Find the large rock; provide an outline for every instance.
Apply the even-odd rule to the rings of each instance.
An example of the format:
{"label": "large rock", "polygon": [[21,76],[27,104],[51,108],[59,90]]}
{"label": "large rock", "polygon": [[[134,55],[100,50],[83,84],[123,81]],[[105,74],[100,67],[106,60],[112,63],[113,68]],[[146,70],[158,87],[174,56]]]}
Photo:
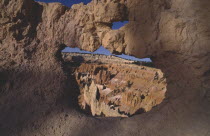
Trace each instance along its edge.
{"label": "large rock", "polygon": [[[209,0],[100,0],[95,0],[86,5],[82,4],[73,5],[71,9],[57,3],[48,4],[35,2],[32,0],[1,0],[0,5],[0,109],[0,133],[3,135],[93,135],[93,130],[95,135],[169,135],[173,136],[184,135],[198,136],[203,135],[209,135],[210,117],[209,119],[210,77],[210,46],[210,14],[210,4]],[[80,114],[72,105],[74,96],[72,94],[76,93],[78,88],[74,86],[77,82],[72,79],[70,73],[65,74],[65,65],[62,65],[60,51],[65,47],[64,44],[71,47],[76,46],[89,51],[95,50],[102,44],[111,51],[115,53],[124,53],[133,55],[140,58],[147,57],[151,57],[156,67],[160,68],[165,74],[167,79],[167,96],[164,102],[159,106],[150,112],[124,120],[113,119],[107,120],[106,119],[96,120],[92,119]],[[123,21],[128,19],[130,23],[118,30],[111,30],[111,26],[114,21]],[[64,106],[70,97],[71,110]],[[66,97],[65,103],[63,97]]]}

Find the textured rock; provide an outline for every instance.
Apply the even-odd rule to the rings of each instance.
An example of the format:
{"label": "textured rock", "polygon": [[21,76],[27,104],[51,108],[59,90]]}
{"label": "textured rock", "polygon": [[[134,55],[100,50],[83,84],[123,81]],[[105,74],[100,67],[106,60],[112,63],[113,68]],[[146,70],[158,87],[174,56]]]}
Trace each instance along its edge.
{"label": "textured rock", "polygon": [[140,66],[132,64],[102,64],[92,63],[90,64],[82,64],[75,72],[77,81],[79,85],[80,89],[79,103],[82,109],[90,109],[93,116],[100,116],[102,115],[108,117],[127,117],[132,115],[150,111],[153,107],[161,103],[165,97],[166,87],[166,82],[162,72],[157,69],[144,66]]}
{"label": "textured rock", "polygon": [[78,102],[81,108],[94,116],[117,117],[126,117],[150,111],[153,107],[161,103],[165,97],[166,87],[166,80],[161,70],[149,67],[147,67],[152,65],[152,62],[137,62],[130,60],[123,59],[112,55],[108,56],[99,54],[91,54],[69,53],[62,53],[62,57],[65,63],[66,71],[74,71],[75,78],[78,84],[80,91]]}
{"label": "textured rock", "polygon": [[[210,117],[209,105],[210,74],[210,46],[210,31],[209,0],[125,0],[95,0],[87,5],[79,4],[74,6],[70,9],[57,3],[49,4],[35,2],[32,0],[0,0],[0,106],[0,133],[3,135],[93,135],[93,130],[95,135],[159,135],[163,136],[168,135],[174,136],[185,135],[197,136],[204,135],[209,135]],[[71,47],[77,46],[83,49],[91,51],[95,50],[102,44],[111,51],[117,53],[124,53],[133,55],[137,57],[151,57],[156,67],[160,68],[165,74],[167,79],[167,97],[163,103],[150,112],[131,118],[124,120],[113,119],[107,120],[106,119],[96,120],[83,116],[72,106],[74,90],[77,88],[72,85],[76,83],[71,77],[70,73],[65,74],[65,65],[62,66],[60,50],[64,48],[64,44]],[[111,24],[115,21],[122,21],[127,19],[130,23],[118,30],[111,30]],[[70,98],[72,110],[68,111],[69,107],[63,105],[64,95],[66,103]]]}

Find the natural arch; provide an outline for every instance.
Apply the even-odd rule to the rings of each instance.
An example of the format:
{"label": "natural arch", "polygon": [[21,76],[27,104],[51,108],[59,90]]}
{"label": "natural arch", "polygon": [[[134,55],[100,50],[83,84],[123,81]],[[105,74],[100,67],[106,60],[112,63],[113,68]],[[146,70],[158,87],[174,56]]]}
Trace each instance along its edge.
{"label": "natural arch", "polygon": [[[147,135],[209,135],[209,101],[207,101],[210,86],[209,79],[210,56],[209,39],[209,8],[210,2],[206,0],[199,1],[195,0],[186,1],[172,0],[168,1],[162,0],[146,1],[122,0],[106,0],[102,1],[94,0],[87,5],[81,4],[75,5],[70,9],[57,3],[48,4],[35,2],[32,0],[9,0],[11,1],[3,0],[0,4],[2,16],[0,20],[1,27],[0,44],[0,75],[5,75],[1,78],[0,89],[4,88],[4,93],[1,93],[1,99],[0,116],[0,122],[4,122],[1,126],[1,133],[11,135],[15,134],[26,135],[39,135],[41,134],[52,135],[60,133],[71,135],[91,135],[90,131],[95,131],[95,134],[113,135],[113,133],[138,135],[140,133]],[[76,45],[82,49],[92,51],[97,49],[101,44],[112,52],[129,54],[141,58],[150,57],[158,68],[159,68],[166,74],[168,85],[167,92],[168,96],[164,103],[157,107],[149,113],[125,120],[112,119],[99,121],[80,114],[74,110],[68,110],[64,107],[57,106],[61,103],[60,95],[60,91],[65,89],[66,76],[61,67],[61,63],[55,56],[61,44],[70,45]],[[111,30],[111,26],[112,22],[120,21],[129,20],[129,24],[117,30]],[[62,126],[56,132],[54,131],[58,124]],[[70,128],[69,131],[62,131],[65,127]],[[63,120],[69,121],[67,126]],[[24,113],[22,109],[27,109]]]}

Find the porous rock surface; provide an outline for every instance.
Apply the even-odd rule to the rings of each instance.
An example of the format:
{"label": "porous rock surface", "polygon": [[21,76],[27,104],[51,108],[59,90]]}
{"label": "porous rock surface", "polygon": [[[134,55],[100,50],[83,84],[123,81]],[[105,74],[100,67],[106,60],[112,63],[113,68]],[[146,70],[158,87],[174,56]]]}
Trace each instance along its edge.
{"label": "porous rock surface", "polygon": [[87,64],[83,63],[82,65],[77,68],[75,72],[75,76],[80,88],[79,103],[82,109],[87,110],[94,116],[117,117],[128,117],[137,114],[150,111],[153,107],[161,103],[165,97],[166,87],[166,81],[161,71],[157,69],[144,66],[140,66],[132,64],[99,64],[95,63]]}
{"label": "porous rock surface", "polygon": [[[210,36],[210,4],[209,0],[98,0],[94,0],[87,5],[81,4],[74,5],[71,9],[56,3],[47,4],[35,2],[32,0],[1,0],[0,3],[0,114],[0,135],[19,135],[23,136],[34,135],[73,135],[77,136],[86,135],[138,135],[149,136],[153,135],[162,136],[206,136],[210,135],[210,110],[209,106],[210,92]],[[77,46],[83,49],[91,51],[96,50],[101,44],[114,53],[124,53],[133,55],[140,58],[147,57],[151,57],[156,67],[161,69],[166,76],[167,80],[167,95],[164,101],[150,112],[121,120],[119,119],[97,119],[89,117],[79,112],[74,103],[75,95],[78,91],[78,87],[75,86],[76,82],[70,74],[65,72],[65,66],[62,62],[60,51],[65,47],[64,44],[68,46]],[[111,30],[111,22],[129,20],[128,24],[118,30]]]}

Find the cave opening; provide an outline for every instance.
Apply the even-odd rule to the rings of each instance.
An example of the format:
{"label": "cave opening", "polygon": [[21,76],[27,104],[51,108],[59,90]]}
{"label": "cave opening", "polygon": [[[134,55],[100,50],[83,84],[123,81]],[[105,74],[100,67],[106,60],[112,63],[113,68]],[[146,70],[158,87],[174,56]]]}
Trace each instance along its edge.
{"label": "cave opening", "polygon": [[67,71],[68,75],[71,75],[71,80],[74,79],[74,87],[77,83],[77,89],[73,99],[77,105],[80,109],[79,110],[93,116],[118,117],[130,117],[134,115],[139,114],[150,111],[153,107],[161,103],[165,97],[166,89],[166,79],[164,75],[160,69],[156,69],[153,64],[150,58],[141,59],[130,56],[124,54],[120,55],[114,55],[108,50],[102,46],[94,52],[85,51],[78,48],[74,48],[66,47],[60,51],[64,63],[63,68]]}

